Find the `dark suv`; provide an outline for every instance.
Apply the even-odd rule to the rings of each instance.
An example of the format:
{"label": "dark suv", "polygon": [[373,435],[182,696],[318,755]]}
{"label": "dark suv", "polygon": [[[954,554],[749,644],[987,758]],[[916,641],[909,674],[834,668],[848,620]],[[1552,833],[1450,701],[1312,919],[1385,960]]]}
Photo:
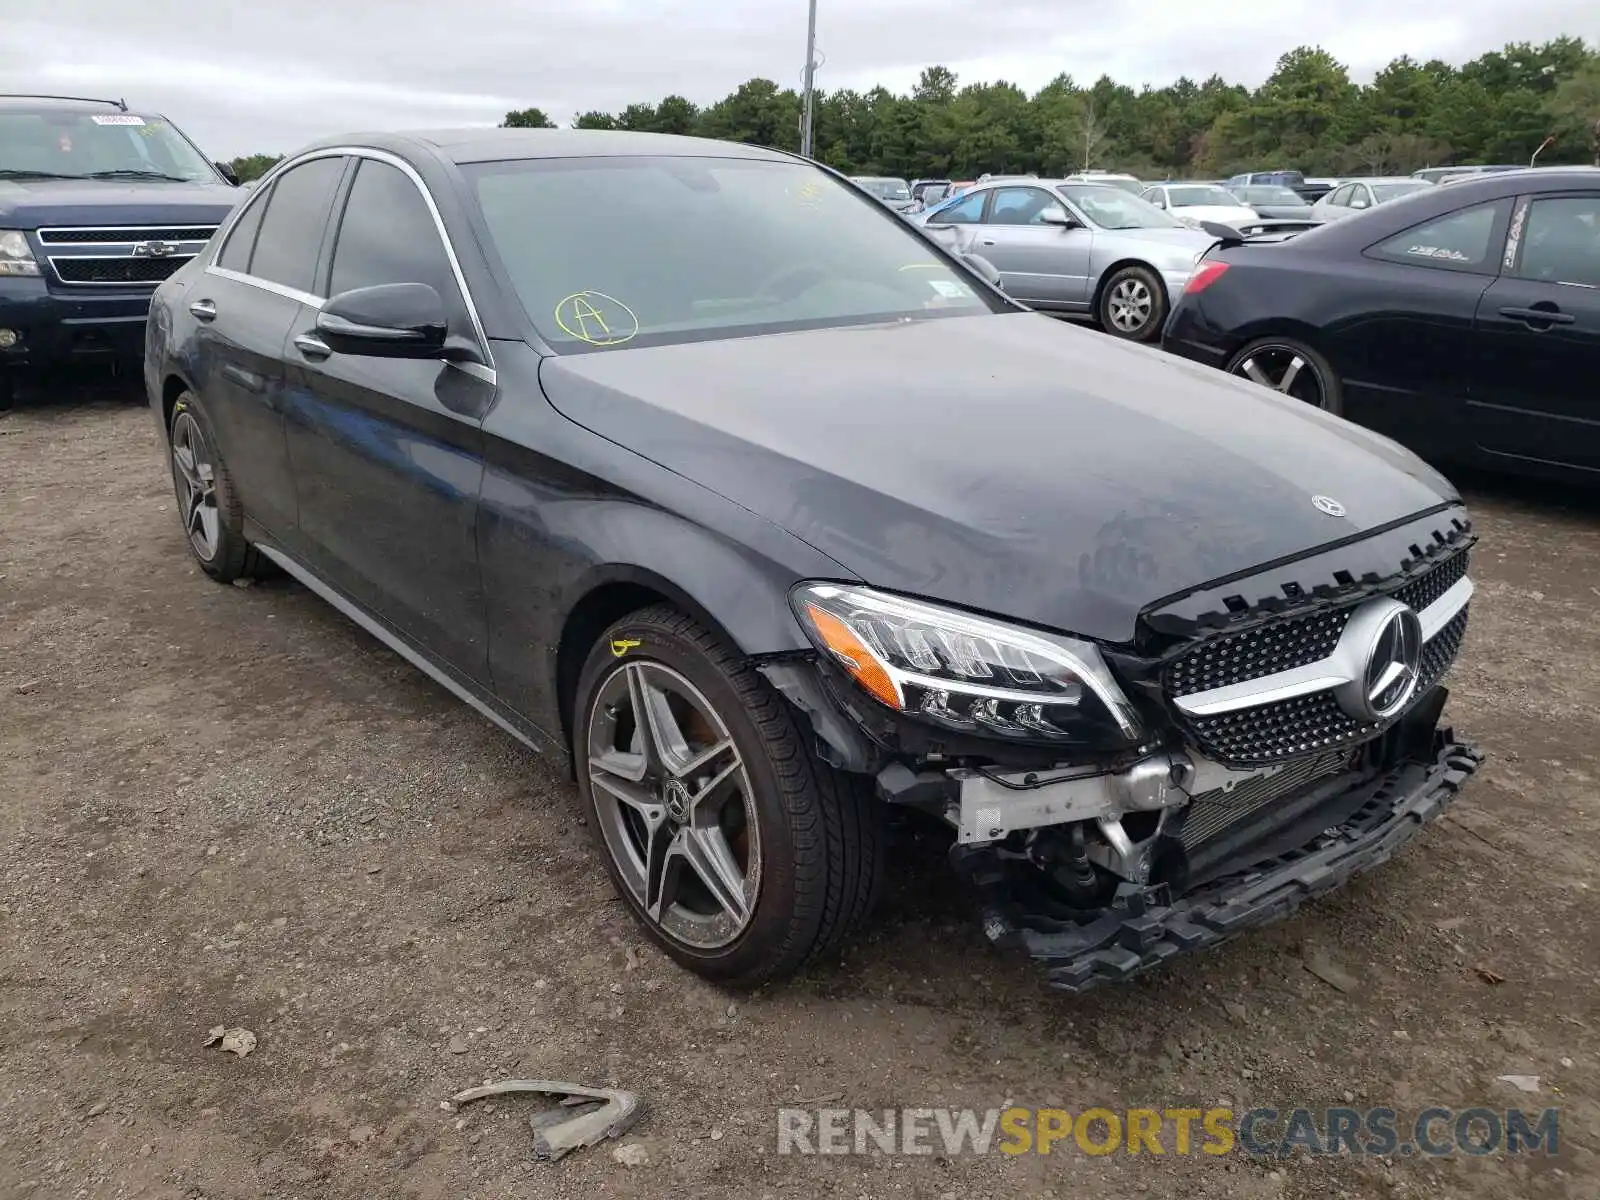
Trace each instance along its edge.
{"label": "dark suv", "polygon": [[0,95],[0,409],[10,406],[18,368],[83,356],[138,358],[143,346],[145,317],[154,288],[198,252],[241,195],[223,169],[209,160],[164,116],[130,111],[125,102],[53,97]]}
{"label": "dark suv", "polygon": [[830,951],[872,904],[888,812],[919,813],[945,834],[953,861],[987,898],[986,932],[1021,944],[1070,990],[1128,974],[1273,918],[1389,855],[1444,806],[1478,761],[1442,721],[1445,677],[1468,621],[1470,519],[1450,483],[1394,442],[1250,383],[1026,310],[986,282],[994,267],[947,252],[841,176],[791,154],[712,141],[619,131],[484,130],[331,139],[282,163],[152,303],[145,377],[191,553],[220,582],[277,564],[514,736],[574,765],[591,832],[623,900],[669,954],[712,979],[754,985]]}

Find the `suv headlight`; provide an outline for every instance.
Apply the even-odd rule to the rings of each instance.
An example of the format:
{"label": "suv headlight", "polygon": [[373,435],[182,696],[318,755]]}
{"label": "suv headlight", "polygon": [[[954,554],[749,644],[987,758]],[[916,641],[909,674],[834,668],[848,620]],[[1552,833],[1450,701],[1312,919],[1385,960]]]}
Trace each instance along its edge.
{"label": "suv headlight", "polygon": [[1072,638],[1028,630],[948,608],[853,586],[808,582],[791,592],[791,602],[804,628],[819,649],[841,665],[865,692],[895,712],[966,732],[1027,740],[1101,745],[1132,743],[1139,734],[1139,719],[1094,645]]}
{"label": "suv headlight", "polygon": [[0,230],[0,276],[38,276],[40,272],[39,265],[28,243],[26,236],[22,231]]}

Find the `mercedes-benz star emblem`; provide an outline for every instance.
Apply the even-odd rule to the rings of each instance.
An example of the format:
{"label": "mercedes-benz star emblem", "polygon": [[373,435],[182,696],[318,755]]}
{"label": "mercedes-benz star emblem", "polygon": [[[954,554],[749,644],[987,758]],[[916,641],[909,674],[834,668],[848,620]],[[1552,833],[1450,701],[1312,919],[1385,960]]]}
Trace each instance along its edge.
{"label": "mercedes-benz star emblem", "polygon": [[1328,496],[1319,494],[1312,497],[1312,505],[1327,516],[1341,518],[1345,516],[1347,510],[1341,502]]}
{"label": "mercedes-benz star emblem", "polygon": [[1352,615],[1345,632],[1355,646],[1364,648],[1364,662],[1357,675],[1339,688],[1336,697],[1341,707],[1351,716],[1366,723],[1383,724],[1398,715],[1412,701],[1420,681],[1423,638],[1420,619],[1413,609],[1391,598],[1370,602]]}
{"label": "mercedes-benz star emblem", "polygon": [[667,781],[663,789],[663,798],[668,817],[679,825],[687,823],[690,797],[686,785],[675,779]]}

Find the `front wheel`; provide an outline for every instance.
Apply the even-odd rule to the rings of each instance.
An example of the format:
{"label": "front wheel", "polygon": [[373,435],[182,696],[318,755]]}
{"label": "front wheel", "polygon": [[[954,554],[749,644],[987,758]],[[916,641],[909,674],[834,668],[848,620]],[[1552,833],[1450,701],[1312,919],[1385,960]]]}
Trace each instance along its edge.
{"label": "front wheel", "polygon": [[882,860],[877,806],[863,780],[834,771],[815,757],[787,704],[747,662],[682,613],[663,605],[625,617],[602,636],[584,666],[576,696],[573,746],[579,784],[613,883],[646,932],[674,959],[710,980],[748,988],[791,974],[807,962],[834,952],[870,906]]}
{"label": "front wheel", "polygon": [[1148,342],[1160,334],[1167,312],[1167,298],[1164,286],[1153,270],[1142,266],[1126,266],[1115,272],[1106,282],[1101,294],[1098,316],[1103,330],[1127,341]]}

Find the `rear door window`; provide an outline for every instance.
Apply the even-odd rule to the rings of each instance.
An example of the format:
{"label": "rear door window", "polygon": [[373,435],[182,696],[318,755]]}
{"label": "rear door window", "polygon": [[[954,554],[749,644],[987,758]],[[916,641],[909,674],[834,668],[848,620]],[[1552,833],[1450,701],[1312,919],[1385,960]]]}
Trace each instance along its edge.
{"label": "rear door window", "polygon": [[252,199],[233,227],[216,261],[217,266],[242,273],[249,273],[251,257],[257,235],[270,195],[270,191]]}
{"label": "rear door window", "polygon": [[933,214],[930,223],[939,224],[980,223],[986,192],[973,192]]}
{"label": "rear door window", "polygon": [[252,276],[303,292],[312,292],[317,261],[337,187],[347,162],[343,157],[313,159],[282,174],[275,183],[259,228],[249,272]]}

